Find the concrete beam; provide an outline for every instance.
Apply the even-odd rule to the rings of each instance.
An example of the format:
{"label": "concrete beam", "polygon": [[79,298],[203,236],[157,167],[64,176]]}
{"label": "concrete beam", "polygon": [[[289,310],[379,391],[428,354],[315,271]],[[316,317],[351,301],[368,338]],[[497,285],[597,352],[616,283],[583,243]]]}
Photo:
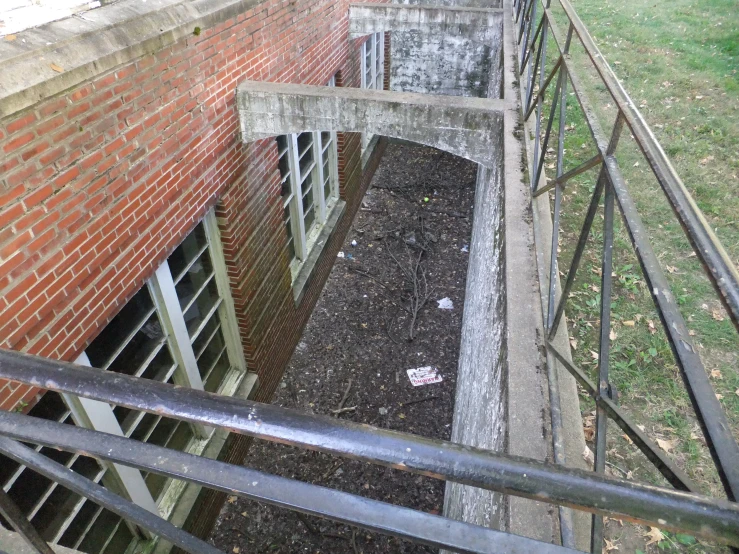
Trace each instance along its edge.
{"label": "concrete beam", "polygon": [[448,7],[433,5],[361,4],[350,4],[349,13],[349,35],[353,39],[383,31],[418,31],[434,35],[453,35],[490,45],[497,44],[501,39],[503,22],[502,21],[503,14],[501,9],[491,9]]}
{"label": "concrete beam", "polygon": [[278,135],[308,131],[360,132],[403,139],[431,146],[491,167],[498,166],[501,157],[496,152],[502,148],[503,101],[493,99],[440,96],[349,88],[339,88],[249,81],[245,81],[237,87],[237,100],[243,141],[248,142]]}

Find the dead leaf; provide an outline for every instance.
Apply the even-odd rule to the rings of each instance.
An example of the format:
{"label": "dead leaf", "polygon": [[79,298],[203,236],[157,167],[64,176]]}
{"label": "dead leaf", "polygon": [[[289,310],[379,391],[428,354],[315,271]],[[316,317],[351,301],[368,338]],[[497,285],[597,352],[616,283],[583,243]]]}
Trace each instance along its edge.
{"label": "dead leaf", "polygon": [[633,442],[631,438],[626,434],[622,434],[622,436],[629,444],[633,444]]}
{"label": "dead leaf", "polygon": [[594,360],[598,360],[599,358],[599,354],[596,352],[591,350],[590,352],[591,356]]}
{"label": "dead leaf", "polygon": [[721,371],[717,369],[713,369],[710,373],[710,377],[712,378],[719,379],[723,379]]}
{"label": "dead leaf", "polygon": [[645,432],[645,426],[643,425],[637,425],[637,428],[643,432]]}
{"label": "dead leaf", "polygon": [[590,465],[594,464],[594,455],[592,451],[589,447],[586,446],[582,454],[584,460]]}
{"label": "dead leaf", "polygon": [[725,397],[721,394],[717,393],[715,395],[716,397],[719,401],[723,399]]}
{"label": "dead leaf", "polygon": [[652,320],[648,320],[648,326],[650,334],[654,334],[656,333],[656,329],[653,321]]}
{"label": "dead leaf", "polygon": [[739,396],[739,387],[735,392],[736,395]]}
{"label": "dead leaf", "polygon": [[400,419],[405,419],[406,417],[406,415],[402,413],[398,414],[398,416]]}
{"label": "dead leaf", "polygon": [[5,40],[8,41],[12,41],[16,40],[17,36],[13,34],[8,34],[10,35],[6,35]]}
{"label": "dead leaf", "polygon": [[714,156],[711,155],[704,158],[699,161],[699,164],[704,166],[708,164],[710,162],[714,160]]}
{"label": "dead leaf", "polygon": [[54,71],[60,73],[64,72],[64,69],[58,65],[54,63],[52,63],[48,66]]}
{"label": "dead leaf", "polygon": [[232,504],[236,502],[238,497],[236,496],[229,496],[227,500],[228,502],[228,503]]}
{"label": "dead leaf", "polygon": [[615,331],[612,328],[609,335],[609,337],[611,341],[615,341],[617,339],[617,335]]}
{"label": "dead leaf", "polygon": [[570,344],[573,350],[575,350],[577,349],[578,341],[575,339],[571,337],[570,340]]}
{"label": "dead leaf", "polygon": [[675,447],[674,442],[661,439],[656,439],[656,441],[659,447],[663,450],[668,453]]}
{"label": "dead leaf", "polygon": [[648,542],[646,544],[647,546],[651,544],[658,543],[664,540],[665,538],[661,531],[657,528],[653,527],[650,527],[650,531],[644,535],[649,538]]}
{"label": "dead leaf", "polygon": [[631,320],[626,320],[628,321],[623,321],[623,325],[630,327],[634,327],[635,325],[635,321]]}
{"label": "dead leaf", "polygon": [[236,546],[237,547],[233,547],[232,552],[235,554],[239,554],[240,552],[240,547]]}
{"label": "dead leaf", "polygon": [[696,336],[696,334],[697,334],[695,330],[689,330],[689,336]]}
{"label": "dead leaf", "polygon": [[603,554],[606,554],[610,552],[615,550],[619,550],[618,545],[614,542],[616,541],[611,541],[607,539],[604,539],[605,543],[606,543],[604,547],[603,548]]}
{"label": "dead leaf", "polygon": [[626,475],[626,479],[629,480],[633,480],[633,473],[632,471],[628,471]]}
{"label": "dead leaf", "polygon": [[724,317],[720,309],[716,308],[715,307],[712,311],[712,316],[714,320],[719,321],[723,321]]}
{"label": "dead leaf", "polygon": [[673,273],[677,272],[677,268],[673,266],[667,265],[666,264],[666,269],[667,269],[669,273]]}

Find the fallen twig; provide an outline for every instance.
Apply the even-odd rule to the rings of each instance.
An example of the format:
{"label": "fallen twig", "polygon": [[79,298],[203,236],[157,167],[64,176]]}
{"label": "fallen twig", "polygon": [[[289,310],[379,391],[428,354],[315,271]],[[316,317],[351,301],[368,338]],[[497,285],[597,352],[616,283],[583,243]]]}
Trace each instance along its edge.
{"label": "fallen twig", "polygon": [[356,530],[352,530],[351,543],[353,549],[355,554],[359,554],[359,551],[356,542]]}
{"label": "fallen twig", "polygon": [[332,475],[344,464],[344,460],[339,460],[329,471],[323,474],[322,479],[324,480],[328,478]]}
{"label": "fallen twig", "polygon": [[339,408],[341,409],[331,410],[331,414],[337,415],[348,412],[356,410],[356,406],[352,406],[354,407]]}
{"label": "fallen twig", "polygon": [[348,397],[352,384],[352,379],[349,379],[347,385],[347,386],[341,400],[338,406],[338,410],[344,409],[343,408],[345,403]]}
{"label": "fallen twig", "polygon": [[310,534],[317,535],[321,534],[301,513],[295,512],[297,517],[303,524],[309,532]]}
{"label": "fallen twig", "polygon": [[436,395],[432,395],[427,397],[426,397],[409,401],[401,403],[400,406],[401,407],[409,406],[410,405],[419,403],[436,399],[439,397]]}

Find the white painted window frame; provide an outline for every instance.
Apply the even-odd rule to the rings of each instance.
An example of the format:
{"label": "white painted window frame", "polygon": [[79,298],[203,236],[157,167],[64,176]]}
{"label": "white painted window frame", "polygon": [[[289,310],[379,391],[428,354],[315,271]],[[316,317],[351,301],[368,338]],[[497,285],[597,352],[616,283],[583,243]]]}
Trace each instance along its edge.
{"label": "white painted window frame", "polygon": [[[203,391],[203,384],[185,322],[174,287],[173,278],[166,259],[147,283],[160,321],[167,336],[166,341],[177,367],[173,376],[176,384]],[[218,394],[233,394],[246,374],[246,363],[241,344],[233,300],[231,296],[217,221],[213,209],[206,213],[202,223],[213,268],[216,285],[221,300],[217,309],[223,336],[232,370],[223,378]],[[112,463],[104,463],[106,486],[153,513],[166,517],[173,506],[163,507],[153,499],[140,470]],[[110,404],[64,394],[63,398],[76,425],[120,436],[125,435]],[[192,427],[199,444],[187,449],[201,452],[213,433],[213,429],[201,425]],[[83,352],[75,362],[81,365],[91,366],[87,355]],[[176,483],[170,483],[160,495],[163,504],[168,495],[166,489]],[[151,537],[138,528],[132,528],[133,534],[143,533],[146,538]]]}
{"label": "white painted window frame", "polygon": [[[338,156],[338,139],[336,131],[330,131],[328,142],[325,146],[320,131],[312,131],[313,166],[309,171],[312,175],[312,187],[311,191],[316,222],[311,231],[306,233],[303,209],[301,185],[309,173],[301,174],[299,160],[298,136],[303,133],[287,135],[290,192],[283,200],[283,208],[289,206],[291,228],[296,259],[290,261],[294,279],[303,262],[307,259],[309,254],[339,197]],[[324,172],[323,155],[328,147],[330,179],[330,195],[326,197],[324,191],[325,176]],[[335,87],[335,77],[331,77],[327,86]]]}

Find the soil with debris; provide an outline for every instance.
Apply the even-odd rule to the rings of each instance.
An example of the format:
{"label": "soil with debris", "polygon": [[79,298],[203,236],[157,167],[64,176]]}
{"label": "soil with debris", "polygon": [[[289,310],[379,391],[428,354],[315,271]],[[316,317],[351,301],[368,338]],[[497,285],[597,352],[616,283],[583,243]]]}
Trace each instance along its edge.
{"label": "soil with debris", "polygon": [[[389,146],[289,366],[273,402],[280,406],[440,439],[450,438],[475,186],[476,164],[434,149],[394,143]],[[220,515],[210,541],[225,552],[398,553],[435,552],[431,548],[366,531],[231,496]],[[247,467],[435,514],[442,512],[444,482],[396,470],[256,440],[246,460]],[[413,387],[406,370],[425,366],[437,368],[443,382]]]}

